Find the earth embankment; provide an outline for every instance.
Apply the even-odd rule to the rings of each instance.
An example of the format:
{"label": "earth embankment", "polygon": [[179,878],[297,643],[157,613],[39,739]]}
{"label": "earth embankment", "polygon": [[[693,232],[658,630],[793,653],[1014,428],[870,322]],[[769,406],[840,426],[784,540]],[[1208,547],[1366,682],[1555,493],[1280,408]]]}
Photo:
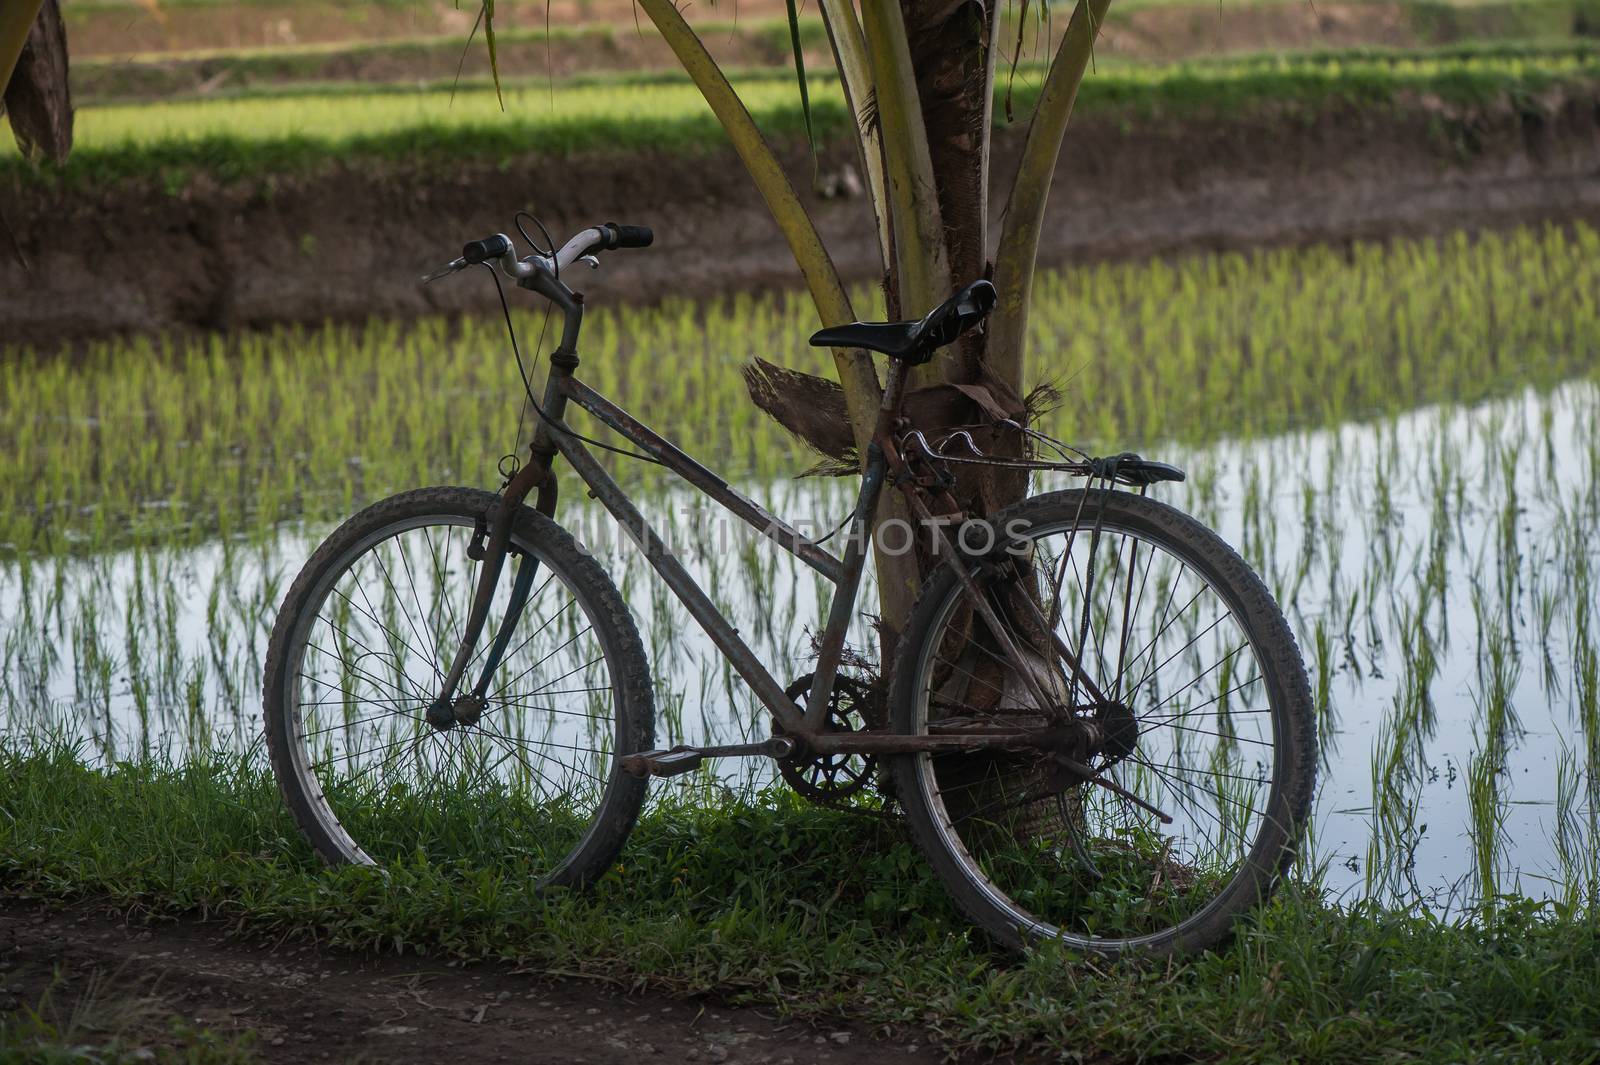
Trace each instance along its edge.
{"label": "earth embankment", "polygon": [[[109,334],[495,310],[495,293],[470,275],[423,287],[417,278],[455,255],[464,240],[507,229],[515,209],[534,209],[555,235],[603,220],[650,224],[658,239],[648,252],[611,255],[592,287],[599,298],[640,300],[799,284],[795,268],[756,191],[730,153],[633,152],[470,162],[453,168],[331,161],[313,173],[230,181],[197,176],[178,188],[132,179],[100,184],[13,180],[0,194],[9,234],[0,248],[0,341],[50,346]],[[1317,111],[1196,116],[1141,122],[1106,114],[1082,116],[1070,132],[1060,160],[1040,253],[1046,264],[1205,250],[1409,236],[1473,228],[1600,218],[1600,90],[1567,86],[1539,100],[1463,108],[1422,94],[1379,109],[1340,104]],[[803,146],[786,150],[786,163],[814,211],[826,243],[846,277],[866,281],[877,271],[874,231],[848,149],[841,145],[823,150],[816,173]],[[1022,138],[1013,130],[996,138],[996,189],[1006,190]]]}

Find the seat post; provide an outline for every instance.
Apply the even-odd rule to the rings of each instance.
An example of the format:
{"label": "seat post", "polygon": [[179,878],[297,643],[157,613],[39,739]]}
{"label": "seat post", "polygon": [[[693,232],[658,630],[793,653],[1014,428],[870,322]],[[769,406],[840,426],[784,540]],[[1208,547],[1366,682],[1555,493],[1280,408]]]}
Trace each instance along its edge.
{"label": "seat post", "polygon": [[887,414],[898,413],[902,397],[906,367],[902,360],[890,359],[888,363],[888,369],[881,407],[881,411]]}

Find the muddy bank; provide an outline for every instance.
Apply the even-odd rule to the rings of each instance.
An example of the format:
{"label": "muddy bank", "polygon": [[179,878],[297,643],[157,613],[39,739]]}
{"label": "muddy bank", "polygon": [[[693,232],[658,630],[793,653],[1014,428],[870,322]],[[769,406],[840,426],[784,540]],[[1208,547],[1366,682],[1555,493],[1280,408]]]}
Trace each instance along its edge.
{"label": "muddy bank", "polygon": [[[584,285],[597,300],[637,300],[799,284],[793,262],[752,186],[731,157],[631,156],[619,158],[509,160],[501,166],[474,165],[452,173],[334,169],[319,177],[225,186],[197,184],[176,193],[135,185],[87,192],[30,186],[0,190],[15,247],[0,233],[0,340],[46,346],[89,337],[175,328],[219,329],[497,309],[492,287],[470,275],[422,288],[416,278],[457,253],[463,240],[506,229],[516,207],[535,209],[557,235],[603,219],[651,224],[659,236],[652,250],[610,255],[602,273]],[[1520,112],[1509,107],[1460,114],[1426,99],[1389,110],[1337,106],[1317,114],[1138,123],[1097,116],[1076,126],[1061,158],[1040,256],[1048,264],[1213,249],[1364,239],[1536,222],[1600,219],[1600,98],[1593,89]],[[809,196],[828,246],[847,277],[867,280],[876,270],[874,236],[861,198]],[[834,187],[851,163],[845,150],[836,147],[821,160],[822,175]],[[1012,134],[996,144],[996,170],[1007,176],[1021,141]],[[809,182],[810,160],[797,148],[787,160],[796,179]]]}
{"label": "muddy bank", "polygon": [[[1173,0],[1169,3],[1110,9],[1101,47],[1111,53],[1162,59],[1215,52],[1275,48],[1343,47],[1360,44],[1412,45],[1453,42],[1471,37],[1499,40],[1600,33],[1600,6],[1592,0],[1483,0],[1467,4],[1445,0],[1344,0],[1331,4],[1290,1],[1222,5],[1212,0]],[[150,57],[162,53],[242,49],[282,49],[438,38],[443,50],[459,52],[476,19],[476,5],[427,0],[402,4],[372,3],[327,4],[303,0],[260,0],[238,4],[66,4],[64,10],[74,57]],[[649,21],[622,0],[558,0],[506,3],[496,5],[496,27],[511,30],[607,28],[617,37],[654,37]],[[690,23],[723,24],[715,36],[735,36],[785,17],[785,5],[775,0],[742,0],[736,9],[714,4],[684,6]],[[1049,33],[1058,37],[1067,23],[1068,6],[1049,19]]]}
{"label": "muddy bank", "polygon": [[[416,83],[488,78],[493,74],[481,40],[469,46],[464,35],[400,44],[363,44],[347,48],[212,53],[196,56],[78,61],[70,73],[75,100],[109,102],[182,96],[202,96],[311,82]],[[622,72],[681,70],[665,41],[653,31],[635,32],[632,28],[600,27],[550,38],[506,35],[497,41],[497,61],[501,77],[510,80]],[[773,33],[742,31],[709,34],[707,47],[725,69],[773,66],[792,61],[787,38]],[[808,65],[830,62],[824,47],[806,51]]]}
{"label": "muddy bank", "polygon": [[[74,55],[125,55],[196,50],[291,47],[304,45],[402,39],[443,35],[465,40],[477,19],[478,5],[432,0],[327,3],[322,0],[256,0],[244,3],[69,3],[62,7]],[[633,27],[636,13],[630,0],[543,0],[506,3],[502,0],[494,10],[498,28],[541,28],[547,24],[564,27],[599,24]],[[740,0],[740,18],[782,18],[785,7],[777,0]],[[692,6],[685,16],[692,22],[728,20],[732,16],[708,4]]]}

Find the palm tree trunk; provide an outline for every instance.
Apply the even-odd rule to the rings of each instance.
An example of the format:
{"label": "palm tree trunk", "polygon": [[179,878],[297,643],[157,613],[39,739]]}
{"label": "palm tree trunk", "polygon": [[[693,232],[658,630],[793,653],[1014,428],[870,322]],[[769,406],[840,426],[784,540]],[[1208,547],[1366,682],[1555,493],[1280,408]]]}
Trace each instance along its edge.
{"label": "palm tree trunk", "polygon": [[[936,192],[951,283],[957,286],[985,276],[989,171],[989,141],[994,63],[995,4],[965,3],[951,9],[949,5],[900,0],[932,171],[937,177]],[[960,364],[947,367],[951,380],[974,381],[982,354],[982,336],[978,334],[968,336],[957,354]]]}
{"label": "palm tree trunk", "polygon": [[1067,30],[1053,61],[1029,128],[1021,159],[1007,206],[996,256],[995,281],[999,297],[989,325],[990,369],[1005,383],[1020,390],[1025,359],[1025,335],[1031,287],[1046,201],[1075,99],[1111,0],[1078,0]]}
{"label": "palm tree trunk", "polygon": [[[929,3],[924,0],[898,0],[904,14],[911,56],[943,230],[943,246],[953,287],[987,276],[990,153],[998,2]],[[1020,412],[1020,384],[1003,386],[987,368],[990,355],[987,333],[971,333],[916,380],[927,391],[919,407],[920,426],[929,431],[985,422],[987,415],[967,391],[938,385],[980,386],[990,390],[1001,407]],[[957,469],[957,499],[974,515],[987,515],[1023,497],[1027,480],[1013,471],[964,467]],[[1016,455],[1022,442],[1017,434],[988,434],[985,450],[1006,455]]]}

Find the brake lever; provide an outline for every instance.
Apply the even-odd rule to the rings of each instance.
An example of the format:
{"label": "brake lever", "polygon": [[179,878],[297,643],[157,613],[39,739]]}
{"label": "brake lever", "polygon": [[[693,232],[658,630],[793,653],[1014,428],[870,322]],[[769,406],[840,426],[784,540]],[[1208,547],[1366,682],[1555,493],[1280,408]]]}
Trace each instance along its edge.
{"label": "brake lever", "polygon": [[436,271],[423,277],[421,283],[426,284],[458,271],[470,265],[465,258],[459,257]]}

